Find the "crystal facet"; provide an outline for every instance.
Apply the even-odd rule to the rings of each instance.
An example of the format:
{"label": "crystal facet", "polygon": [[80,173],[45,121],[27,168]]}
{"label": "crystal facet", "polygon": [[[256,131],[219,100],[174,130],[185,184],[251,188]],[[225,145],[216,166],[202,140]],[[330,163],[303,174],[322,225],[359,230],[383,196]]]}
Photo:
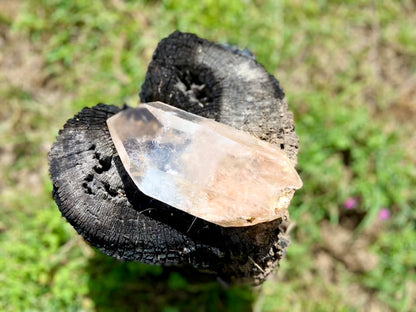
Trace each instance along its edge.
{"label": "crystal facet", "polygon": [[244,132],[214,121],[184,111],[160,102],[141,104],[136,108],[125,109],[107,120],[108,127],[117,151],[126,170],[139,189],[147,195],[204,220],[223,226],[247,226],[289,215],[287,209],[296,189],[301,188],[302,182],[289,158],[278,147],[258,139]]}

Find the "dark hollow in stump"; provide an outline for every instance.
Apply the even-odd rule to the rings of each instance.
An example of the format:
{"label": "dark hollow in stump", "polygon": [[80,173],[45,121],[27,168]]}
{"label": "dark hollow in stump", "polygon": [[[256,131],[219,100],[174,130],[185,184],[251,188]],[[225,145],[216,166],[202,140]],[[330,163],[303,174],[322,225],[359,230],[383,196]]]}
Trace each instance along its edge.
{"label": "dark hollow in stump", "polygon": [[[91,244],[110,256],[123,260],[165,265],[190,265],[201,270],[213,272],[227,282],[261,283],[276,266],[284,255],[289,242],[285,232],[286,220],[279,219],[249,227],[225,228],[194,217],[140,193],[123,167],[110,137],[105,121],[121,109],[111,105],[100,104],[92,108],[86,108],[65,124],[49,154],[50,172],[54,187],[53,194],[61,213],[77,231]],[[297,158],[298,140],[294,130],[293,116],[289,111],[283,92],[277,80],[264,69],[247,50],[241,51],[234,47],[209,42],[192,34],[175,32],[159,43],[149,67],[140,95],[142,102],[161,101],[199,115],[217,120],[280,146],[295,163]]]}

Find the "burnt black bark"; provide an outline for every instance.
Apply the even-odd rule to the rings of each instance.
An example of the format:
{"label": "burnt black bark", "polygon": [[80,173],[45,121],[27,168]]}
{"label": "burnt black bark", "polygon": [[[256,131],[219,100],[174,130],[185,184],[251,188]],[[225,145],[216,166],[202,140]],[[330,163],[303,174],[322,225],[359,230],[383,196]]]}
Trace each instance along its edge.
{"label": "burnt black bark", "polygon": [[280,145],[292,160],[296,162],[299,143],[298,138],[294,130],[293,116],[288,107],[284,92],[276,78],[269,74],[263,66],[257,62],[254,56],[247,50],[240,51],[234,46],[221,45],[199,38],[195,35],[176,31],[159,43],[149,67],[140,95],[142,102],[161,101],[199,115],[216,120],[252,134],[269,142]]}
{"label": "burnt black bark", "polygon": [[[123,167],[112,142],[105,121],[121,109],[115,106],[100,104],[92,108],[86,108],[65,124],[50,152],[50,172],[54,187],[54,197],[62,214],[86,240],[106,254],[123,260],[166,265],[187,265],[217,273],[224,281],[259,283],[276,267],[285,253],[289,241],[284,232],[286,221],[280,219],[250,227],[224,228],[192,216],[144,195],[136,187]],[[258,137],[279,145],[295,163],[297,155],[298,139],[294,131],[293,116],[288,110],[284,94],[277,81],[257,62],[251,53],[227,46],[209,42],[194,35],[176,32],[160,42],[155,52],[140,94],[142,102],[161,101],[249,132]]]}

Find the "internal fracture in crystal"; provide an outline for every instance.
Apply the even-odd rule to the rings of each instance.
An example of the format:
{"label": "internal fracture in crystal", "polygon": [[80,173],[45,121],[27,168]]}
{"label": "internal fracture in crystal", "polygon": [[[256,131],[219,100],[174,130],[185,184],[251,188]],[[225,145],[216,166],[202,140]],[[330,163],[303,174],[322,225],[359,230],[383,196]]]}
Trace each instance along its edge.
{"label": "internal fracture in crystal", "polygon": [[127,108],[107,120],[109,130],[119,156],[126,170],[139,189],[145,194],[201,219],[223,226],[247,226],[288,216],[288,207],[295,191],[302,187],[302,182],[289,158],[279,147],[260,140],[247,133],[214,121],[184,111],[160,102],[140,104],[137,108]]}

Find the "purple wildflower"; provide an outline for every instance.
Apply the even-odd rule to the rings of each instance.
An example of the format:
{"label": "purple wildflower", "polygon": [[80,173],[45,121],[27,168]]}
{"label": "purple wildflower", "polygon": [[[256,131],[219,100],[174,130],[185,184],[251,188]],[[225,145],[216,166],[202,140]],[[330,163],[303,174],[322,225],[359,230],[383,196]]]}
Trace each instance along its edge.
{"label": "purple wildflower", "polygon": [[344,203],[344,207],[349,210],[353,209],[357,206],[357,202],[356,198],[352,197],[348,198]]}
{"label": "purple wildflower", "polygon": [[378,215],[380,220],[384,221],[388,220],[391,216],[391,211],[387,208],[382,208],[379,212],[379,214]]}

